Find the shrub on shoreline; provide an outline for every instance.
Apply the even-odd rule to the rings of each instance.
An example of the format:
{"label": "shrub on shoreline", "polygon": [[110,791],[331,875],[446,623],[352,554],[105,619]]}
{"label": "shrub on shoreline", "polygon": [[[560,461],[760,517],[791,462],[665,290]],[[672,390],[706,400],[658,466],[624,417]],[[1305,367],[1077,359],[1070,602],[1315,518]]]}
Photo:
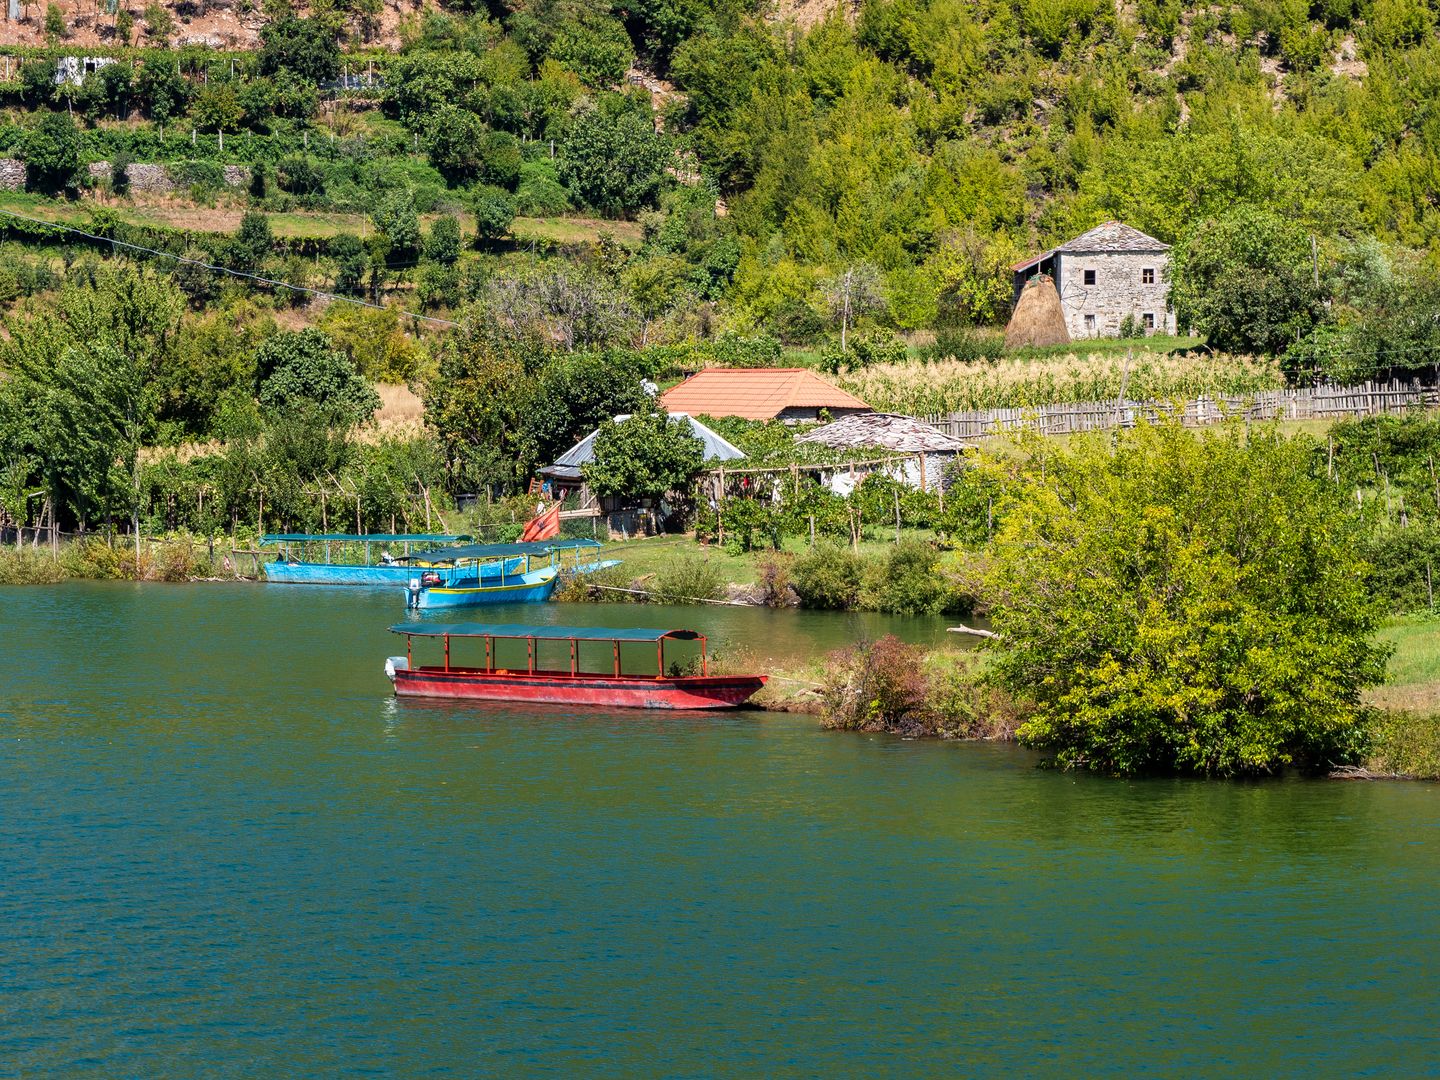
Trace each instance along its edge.
{"label": "shrub on shoreline", "polygon": [[50,553],[26,549],[8,549],[0,549],[0,585],[29,585],[52,584],[65,580],[68,575],[61,563],[54,559]]}
{"label": "shrub on shoreline", "polygon": [[924,736],[973,739],[1013,739],[1020,720],[1013,702],[983,679],[981,659],[977,653],[928,652],[920,646],[905,644],[891,634],[872,642],[861,642],[851,648],[836,651],[827,658],[825,680],[820,690],[822,728],[892,733],[911,737]]}
{"label": "shrub on shoreline", "polygon": [[820,543],[798,558],[793,565],[793,584],[803,606],[816,609],[849,610],[858,605],[861,583],[861,560],[852,552],[836,543]]}
{"label": "shrub on shoreline", "polygon": [[651,600],[656,603],[676,604],[700,600],[721,599],[724,594],[725,583],[720,570],[709,558],[697,555],[683,555],[669,562],[655,574],[649,588]]}

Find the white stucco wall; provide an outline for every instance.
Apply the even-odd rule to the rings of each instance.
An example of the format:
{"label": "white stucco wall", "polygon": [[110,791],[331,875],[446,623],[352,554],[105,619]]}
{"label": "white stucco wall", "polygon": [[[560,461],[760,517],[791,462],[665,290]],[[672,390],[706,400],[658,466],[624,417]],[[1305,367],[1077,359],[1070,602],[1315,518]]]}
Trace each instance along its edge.
{"label": "white stucco wall", "polygon": [[[1072,339],[1118,336],[1122,319],[1132,314],[1139,323],[1147,313],[1154,316],[1154,333],[1175,334],[1175,316],[1167,304],[1168,284],[1167,280],[1168,254],[1164,252],[1142,253],[1125,252],[1089,253],[1060,252],[1056,256],[1056,276],[1068,329]],[[1096,280],[1092,286],[1085,283],[1085,270],[1094,270]],[[1153,284],[1142,282],[1145,269],[1153,270]],[[1093,316],[1093,326],[1087,323],[1086,315]]]}

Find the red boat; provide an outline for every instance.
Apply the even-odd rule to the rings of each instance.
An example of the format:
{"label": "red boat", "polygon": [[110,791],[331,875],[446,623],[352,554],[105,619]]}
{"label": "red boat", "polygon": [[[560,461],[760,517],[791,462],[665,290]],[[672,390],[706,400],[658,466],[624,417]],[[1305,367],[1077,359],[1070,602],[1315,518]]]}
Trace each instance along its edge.
{"label": "red boat", "polygon": [[[726,708],[741,705],[766,683],[765,675],[709,675],[705,636],[686,630],[598,628],[465,623],[443,624],[412,623],[389,627],[393,632],[407,636],[407,654],[387,659],[386,670],[397,695],[681,710]],[[655,675],[628,674],[622,671],[622,646],[654,645]],[[677,662],[666,673],[666,641],[698,641],[698,674],[685,672]],[[468,666],[452,663],[451,640],[455,638],[484,640],[484,666]],[[413,638],[443,639],[443,664],[416,666],[413,656]],[[569,668],[546,667],[541,664],[539,642],[568,641]],[[497,641],[526,641],[525,666],[499,666]],[[581,647],[588,643],[608,643],[606,670],[582,670]]]}

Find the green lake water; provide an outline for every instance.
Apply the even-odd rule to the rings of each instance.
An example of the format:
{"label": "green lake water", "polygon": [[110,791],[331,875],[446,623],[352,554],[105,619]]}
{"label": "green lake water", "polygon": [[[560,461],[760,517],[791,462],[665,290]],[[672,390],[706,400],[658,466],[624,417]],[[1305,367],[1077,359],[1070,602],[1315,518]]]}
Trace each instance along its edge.
{"label": "green lake water", "polygon": [[[1037,770],[1034,757],[1011,747],[935,743],[817,731],[813,718],[745,712],[681,715],[396,703],[380,668],[404,644],[383,630],[403,617],[399,595],[298,586],[78,584],[0,592],[0,1077],[541,1076],[1420,1076],[1440,1073],[1440,786],[1288,780],[1268,783],[1124,782]],[[573,622],[692,625],[765,654],[794,656],[891,629],[915,640],[942,641],[944,623],[753,610],[556,605],[485,613]]]}

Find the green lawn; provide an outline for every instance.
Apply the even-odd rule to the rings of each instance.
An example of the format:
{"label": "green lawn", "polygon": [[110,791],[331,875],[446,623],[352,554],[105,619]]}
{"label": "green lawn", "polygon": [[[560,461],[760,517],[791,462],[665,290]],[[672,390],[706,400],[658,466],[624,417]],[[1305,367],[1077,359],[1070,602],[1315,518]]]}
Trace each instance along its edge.
{"label": "green lawn", "polygon": [[1380,639],[1394,645],[1394,652],[1389,664],[1386,684],[1372,692],[1371,697],[1376,703],[1389,707],[1416,710],[1440,709],[1440,620],[1415,617],[1394,619],[1381,630]]}

